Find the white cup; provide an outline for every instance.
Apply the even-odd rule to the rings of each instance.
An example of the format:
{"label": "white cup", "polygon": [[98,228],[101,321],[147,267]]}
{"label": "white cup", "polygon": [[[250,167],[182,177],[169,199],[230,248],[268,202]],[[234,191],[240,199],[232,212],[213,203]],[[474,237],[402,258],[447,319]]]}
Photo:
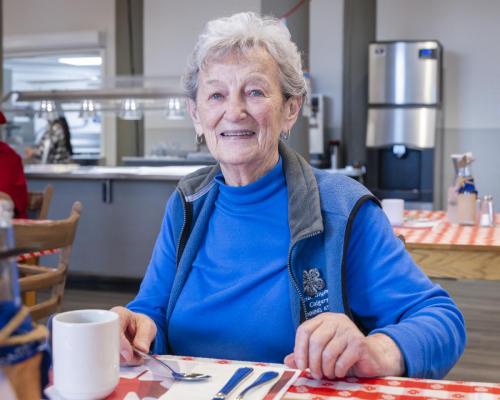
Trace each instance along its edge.
{"label": "white cup", "polygon": [[57,391],[64,399],[101,399],[112,393],[119,381],[119,318],[117,313],[105,310],[77,310],[57,314],[52,321],[52,340],[54,384]]}
{"label": "white cup", "polygon": [[382,207],[392,225],[402,225],[404,221],[404,199],[382,199]]}

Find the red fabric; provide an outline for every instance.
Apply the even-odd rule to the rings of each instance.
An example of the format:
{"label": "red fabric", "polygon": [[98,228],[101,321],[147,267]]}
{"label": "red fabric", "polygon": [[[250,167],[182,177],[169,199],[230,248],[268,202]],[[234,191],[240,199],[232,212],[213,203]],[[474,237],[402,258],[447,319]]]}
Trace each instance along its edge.
{"label": "red fabric", "polygon": [[27,212],[28,194],[26,180],[24,173],[21,157],[8,145],[0,140],[0,191],[8,194],[13,200],[15,209],[14,212],[14,217],[19,218],[27,218]]}

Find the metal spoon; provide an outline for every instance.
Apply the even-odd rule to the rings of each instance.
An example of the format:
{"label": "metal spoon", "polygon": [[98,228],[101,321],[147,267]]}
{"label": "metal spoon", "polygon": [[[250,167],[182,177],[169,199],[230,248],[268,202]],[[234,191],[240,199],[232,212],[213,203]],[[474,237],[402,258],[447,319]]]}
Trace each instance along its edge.
{"label": "metal spoon", "polygon": [[170,370],[172,377],[176,380],[193,381],[197,381],[206,379],[211,378],[211,375],[199,373],[185,373],[177,372],[173,369],[168,364],[157,358],[152,355],[142,351],[134,347],[133,350],[139,355],[146,359],[153,360]]}

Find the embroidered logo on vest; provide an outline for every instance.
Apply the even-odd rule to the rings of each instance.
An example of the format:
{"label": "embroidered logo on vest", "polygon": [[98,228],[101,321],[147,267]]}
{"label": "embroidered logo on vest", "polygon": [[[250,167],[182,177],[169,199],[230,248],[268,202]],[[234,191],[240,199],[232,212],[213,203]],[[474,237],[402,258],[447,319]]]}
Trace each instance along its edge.
{"label": "embroidered logo on vest", "polygon": [[303,271],[303,284],[305,293],[309,296],[312,297],[325,288],[325,283],[320,274],[318,268],[311,268],[311,269]]}
{"label": "embroidered logo on vest", "polygon": [[306,310],[305,311],[305,315],[307,319],[311,318],[321,313],[329,310],[328,290],[325,282],[321,275],[319,268],[311,268],[307,270],[303,270],[303,284],[305,296],[304,298]]}

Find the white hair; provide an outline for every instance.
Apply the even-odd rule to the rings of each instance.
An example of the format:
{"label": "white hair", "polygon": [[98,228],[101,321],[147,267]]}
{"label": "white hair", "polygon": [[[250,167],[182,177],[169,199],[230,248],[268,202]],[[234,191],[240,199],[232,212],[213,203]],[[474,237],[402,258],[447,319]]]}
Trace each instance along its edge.
{"label": "white hair", "polygon": [[295,43],[292,42],[290,33],[286,26],[278,19],[270,17],[262,17],[252,12],[243,12],[231,16],[209,21],[200,35],[193,51],[188,60],[182,82],[185,93],[189,98],[196,100],[198,85],[198,75],[200,70],[204,68],[209,60],[215,57],[220,57],[233,53],[238,53],[244,55],[256,47],[264,47],[279,66],[279,78],[284,97],[298,96],[307,97],[308,88],[303,75],[301,56]]}

